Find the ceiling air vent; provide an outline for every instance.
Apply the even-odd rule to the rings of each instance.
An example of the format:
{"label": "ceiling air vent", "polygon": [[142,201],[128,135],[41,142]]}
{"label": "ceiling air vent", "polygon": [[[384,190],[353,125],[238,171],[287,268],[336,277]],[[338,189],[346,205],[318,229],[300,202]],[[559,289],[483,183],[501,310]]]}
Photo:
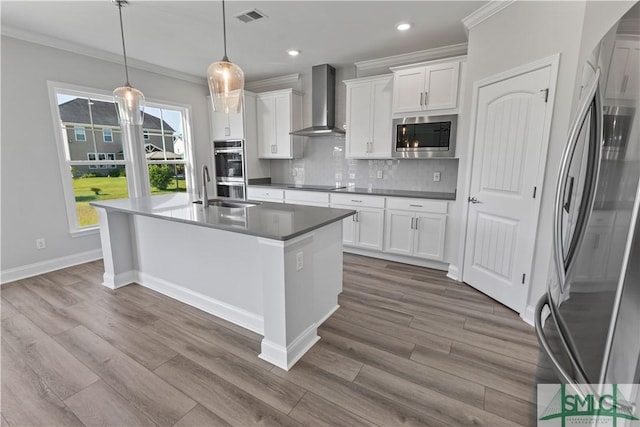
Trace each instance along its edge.
{"label": "ceiling air vent", "polygon": [[263,18],[267,16],[266,15],[256,9],[252,9],[254,10],[247,11],[240,14],[236,16],[236,18],[245,23],[247,23],[255,21]]}

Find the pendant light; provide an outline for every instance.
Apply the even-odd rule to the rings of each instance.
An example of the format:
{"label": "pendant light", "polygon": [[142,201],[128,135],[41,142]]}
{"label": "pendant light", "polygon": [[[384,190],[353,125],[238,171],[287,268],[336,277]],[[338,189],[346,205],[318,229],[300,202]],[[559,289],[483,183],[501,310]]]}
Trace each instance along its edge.
{"label": "pendant light", "polygon": [[122,7],[128,4],[128,0],[112,0],[118,6],[124,61],[126,81],[125,85],[114,90],[113,94],[117,107],[120,124],[143,125],[143,114],[142,105],[144,101],[144,96],[142,92],[134,88],[130,85],[129,80],[126,51],[125,44],[122,17]]}
{"label": "pendant light", "polygon": [[210,64],[207,70],[207,78],[212,102],[213,110],[220,112],[229,113],[233,112],[238,113],[242,110],[242,104],[244,84],[244,74],[240,67],[230,62],[227,56],[226,39],[226,30],[225,1],[222,0],[224,55],[220,61]]}

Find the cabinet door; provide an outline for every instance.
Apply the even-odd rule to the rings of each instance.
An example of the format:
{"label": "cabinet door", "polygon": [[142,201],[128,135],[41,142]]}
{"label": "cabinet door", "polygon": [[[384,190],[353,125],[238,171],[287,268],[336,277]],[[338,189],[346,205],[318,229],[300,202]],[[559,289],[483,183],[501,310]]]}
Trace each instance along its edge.
{"label": "cabinet door", "polygon": [[371,141],[371,131],[372,125],[371,120],[372,98],[372,90],[370,82],[364,82],[359,84],[354,84],[347,87],[347,113],[346,156],[348,158],[367,158]]}
{"label": "cabinet door", "polygon": [[[355,237],[355,215],[342,219],[343,233],[342,237],[344,245],[354,246],[356,242]],[[352,210],[355,208],[353,206],[332,204],[330,206],[331,208],[346,209]]]}
{"label": "cabinet door", "polygon": [[382,250],[383,235],[384,213],[384,209],[368,208],[359,208],[356,217],[356,231],[355,236],[356,240],[355,244],[360,247],[368,249],[378,250]]}
{"label": "cabinet door", "polygon": [[444,247],[446,223],[446,216],[441,214],[416,213],[415,219],[414,242],[413,252],[416,257],[442,261],[444,256]]}
{"label": "cabinet door", "polygon": [[[245,139],[244,124],[244,111],[239,112],[241,113],[232,113],[228,114],[228,124],[229,130],[227,138],[230,139]],[[242,109],[244,110],[244,105]]]}
{"label": "cabinet door", "polygon": [[640,80],[639,68],[640,54],[640,42],[629,40],[616,40],[613,52],[607,80],[606,93],[606,98],[623,99],[634,99],[640,89],[638,81]]}
{"label": "cabinet door", "polygon": [[421,67],[412,69],[402,70],[394,72],[393,94],[393,113],[414,112],[423,110],[423,106],[421,101],[423,101],[423,93],[425,85],[425,67]]}
{"label": "cabinet door", "polygon": [[387,252],[411,256],[413,249],[413,245],[414,231],[411,227],[414,219],[414,212],[398,211],[386,209],[385,217],[385,241],[384,250]]}
{"label": "cabinet door", "polygon": [[275,116],[276,112],[275,105],[275,101],[274,97],[257,97],[257,131],[258,147],[259,149],[258,154],[260,158],[270,158],[274,156],[275,134]]}
{"label": "cabinet door", "polygon": [[369,152],[370,157],[390,158],[392,147],[392,111],[391,111],[393,91],[393,81],[391,78],[387,80],[376,81],[372,83],[372,89],[371,136],[370,140],[372,143]]}
{"label": "cabinet door", "polygon": [[460,62],[452,62],[454,63],[441,64],[427,67],[426,70],[425,100],[426,110],[430,110],[449,109],[456,108],[457,104],[458,80]]}
{"label": "cabinet door", "polygon": [[292,158],[291,143],[291,99],[289,95],[279,95],[275,97],[275,141],[276,149],[274,158]]}
{"label": "cabinet door", "polygon": [[214,112],[210,107],[211,121],[211,134],[212,140],[222,140],[229,139],[230,130],[229,125],[228,116],[226,113]]}

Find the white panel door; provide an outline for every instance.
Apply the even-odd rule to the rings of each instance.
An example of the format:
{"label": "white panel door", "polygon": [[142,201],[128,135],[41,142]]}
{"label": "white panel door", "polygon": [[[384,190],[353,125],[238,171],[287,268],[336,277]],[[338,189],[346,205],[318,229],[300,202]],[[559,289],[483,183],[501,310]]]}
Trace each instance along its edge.
{"label": "white panel door", "polygon": [[545,90],[550,89],[551,66],[529,72],[478,88],[477,104],[467,232],[463,277],[463,281],[518,312],[524,309],[528,292],[526,278],[530,275],[538,215],[538,205],[534,197],[534,186],[540,189],[543,177],[541,163],[545,161],[540,157],[548,142],[548,134],[545,130],[547,117],[551,112],[551,106],[546,101]]}
{"label": "white panel door", "polygon": [[[352,85],[347,88],[347,121],[348,125],[346,139],[347,157],[367,157],[371,140],[371,129],[372,125],[371,120],[372,92],[370,82],[365,82]],[[389,121],[391,121],[391,114],[389,114]]]}
{"label": "white panel door", "polygon": [[411,256],[413,252],[413,245],[414,231],[412,227],[414,220],[414,212],[387,210],[385,216],[386,225],[385,228],[385,251],[388,252]]}
{"label": "white panel door", "polygon": [[[342,219],[343,233],[342,237],[344,245],[354,246],[356,242],[355,237],[356,232],[355,221],[355,215]],[[329,206],[333,208],[354,210],[354,206],[332,204]]]}
{"label": "white panel door", "polygon": [[434,260],[442,261],[444,256],[444,250],[446,223],[446,215],[439,214],[417,213],[415,218],[414,231],[415,235],[413,248],[414,256]]}
{"label": "white panel door", "polygon": [[227,139],[244,139],[244,112],[242,111],[239,113],[229,113],[228,116],[229,127]]}
{"label": "white panel door", "polygon": [[456,108],[457,104],[458,80],[460,62],[455,62],[433,66],[427,67],[426,75],[425,100],[426,110],[430,110],[449,109]]}
{"label": "white panel door", "polygon": [[356,245],[363,248],[378,250],[382,250],[383,234],[384,209],[368,208],[359,208],[356,215]]}
{"label": "white panel door", "polygon": [[402,70],[394,73],[393,102],[393,112],[396,113],[421,111],[423,108],[422,99],[425,83],[425,66],[412,69]]}

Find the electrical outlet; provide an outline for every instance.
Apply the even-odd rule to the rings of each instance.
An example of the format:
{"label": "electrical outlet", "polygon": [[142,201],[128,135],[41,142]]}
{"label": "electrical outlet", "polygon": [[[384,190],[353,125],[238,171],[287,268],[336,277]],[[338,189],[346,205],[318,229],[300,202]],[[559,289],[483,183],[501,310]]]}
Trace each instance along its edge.
{"label": "electrical outlet", "polygon": [[296,253],[296,271],[299,271],[303,269],[303,251]]}
{"label": "electrical outlet", "polygon": [[44,238],[40,238],[36,239],[36,248],[39,249],[45,249],[46,247],[46,242]]}
{"label": "electrical outlet", "polygon": [[384,171],[381,170],[377,171],[377,177],[378,179],[382,179],[383,177],[383,172]]}
{"label": "electrical outlet", "polygon": [[441,179],[441,172],[438,171],[433,173],[433,181],[435,182],[439,182]]}

